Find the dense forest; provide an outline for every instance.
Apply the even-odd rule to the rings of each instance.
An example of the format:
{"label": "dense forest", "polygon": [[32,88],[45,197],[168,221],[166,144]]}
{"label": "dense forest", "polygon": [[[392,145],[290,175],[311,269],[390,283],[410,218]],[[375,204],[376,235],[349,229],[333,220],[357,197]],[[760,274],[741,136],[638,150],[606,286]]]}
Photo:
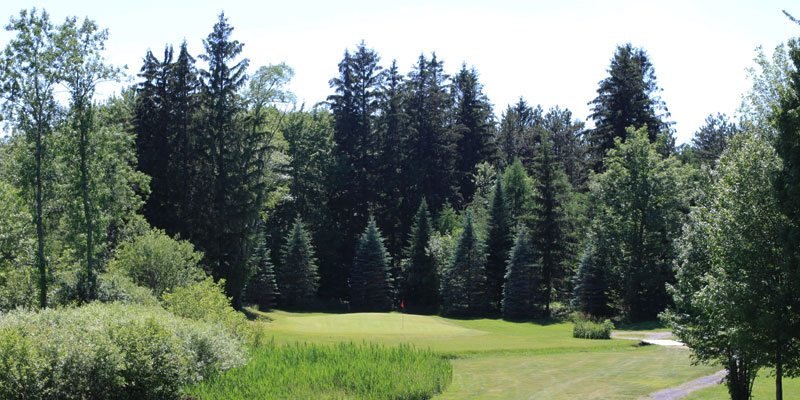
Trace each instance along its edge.
{"label": "dense forest", "polygon": [[393,311],[465,317],[500,317],[515,320],[563,316],[577,310],[589,317],[641,322],[662,317],[704,360],[721,359],[735,379],[731,395],[738,399],[761,366],[774,366],[778,378],[799,374],[800,199],[800,46],[795,39],[777,49],[772,59],[760,54],[752,92],[747,93],[736,120],[714,111],[689,143],[678,145],[648,52],[631,44],[618,45],[591,104],[591,129],[568,109],[535,107],[522,92],[519,101],[498,113],[484,93],[478,70],[463,64],[449,73],[436,53],[422,54],[407,72],[363,43],[345,50],[327,100],[312,106],[297,103],[287,87],[295,71],[286,64],[253,67],[224,13],[203,41],[204,53],[191,55],[185,42],[158,52],[146,51],[134,83],[115,97],[95,101],[97,82],[122,78],[122,70],[105,62],[103,52],[108,33],[93,22],[70,19],[58,26],[36,10],[15,16],[7,29],[15,33],[0,61],[3,122],[8,134],[0,143],[0,312],[18,308],[41,309],[117,299],[126,290],[120,280],[151,289],[158,298],[189,281],[202,281],[207,273],[221,286],[236,311],[248,305],[304,310]]}

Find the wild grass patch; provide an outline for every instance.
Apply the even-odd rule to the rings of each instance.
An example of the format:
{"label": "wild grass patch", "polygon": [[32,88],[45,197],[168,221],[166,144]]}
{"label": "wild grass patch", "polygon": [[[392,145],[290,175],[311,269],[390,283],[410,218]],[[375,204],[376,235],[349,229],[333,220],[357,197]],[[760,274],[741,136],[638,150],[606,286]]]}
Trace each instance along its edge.
{"label": "wild grass patch", "polygon": [[611,339],[611,332],[614,327],[613,323],[607,319],[602,322],[596,322],[585,319],[576,319],[574,323],[573,332],[573,337],[587,339]]}
{"label": "wild grass patch", "polygon": [[440,392],[452,381],[452,367],[448,360],[431,351],[418,349],[408,345],[388,346],[369,344],[340,343],[335,345],[299,344],[279,345],[272,342],[253,349],[249,363],[186,389],[188,394],[202,400],[225,399],[277,398],[286,399],[427,399]]}

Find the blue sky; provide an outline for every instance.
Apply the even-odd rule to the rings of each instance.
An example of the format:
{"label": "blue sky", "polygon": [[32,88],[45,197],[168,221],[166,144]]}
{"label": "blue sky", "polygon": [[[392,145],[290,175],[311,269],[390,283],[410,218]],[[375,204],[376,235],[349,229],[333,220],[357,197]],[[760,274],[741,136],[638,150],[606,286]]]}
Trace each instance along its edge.
{"label": "blue sky", "polygon": [[[362,39],[379,53],[385,66],[396,58],[402,73],[408,73],[420,53],[436,52],[447,72],[455,73],[463,63],[476,68],[497,115],[522,95],[531,104],[540,104],[546,109],[557,105],[572,110],[576,117],[585,120],[590,112],[587,103],[595,97],[598,82],[604,78],[616,45],[629,42],[647,51],[654,66],[663,99],[671,113],[679,143],[689,140],[708,114],[722,112],[733,115],[749,85],[745,68],[751,66],[757,45],[769,50],[800,32],[800,28],[782,15],[781,9],[800,16],[800,5],[784,1],[501,1],[343,1],[245,2],[140,0],[133,2],[90,1],[32,1],[4,1],[0,15],[5,21],[22,8],[45,8],[56,23],[71,15],[90,18],[109,31],[107,59],[117,65],[128,65],[128,73],[135,77],[147,48],[159,55],[166,44],[178,44],[186,38],[193,56],[202,52],[202,39],[207,36],[222,9],[235,29],[233,36],[245,44],[243,55],[251,60],[251,72],[261,65],[287,62],[297,73],[289,88],[309,104],[324,100],[331,91],[327,82],[337,74],[337,66],[346,48],[354,48]],[[106,84],[98,95],[106,96],[120,87]],[[6,44],[11,33],[0,32],[0,43]]]}

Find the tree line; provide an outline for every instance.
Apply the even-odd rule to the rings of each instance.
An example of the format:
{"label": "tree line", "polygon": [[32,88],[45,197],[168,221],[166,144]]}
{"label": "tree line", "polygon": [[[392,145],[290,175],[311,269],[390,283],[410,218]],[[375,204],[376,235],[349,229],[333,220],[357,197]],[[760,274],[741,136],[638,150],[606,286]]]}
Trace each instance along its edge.
{"label": "tree line", "polygon": [[[83,303],[95,297],[95,276],[104,270],[121,242],[143,224],[192,243],[203,254],[201,265],[218,281],[222,280],[235,308],[254,303],[264,307],[389,311],[402,306],[408,312],[531,319],[577,310],[595,318],[612,317],[630,321],[651,320],[663,312],[678,336],[697,350],[699,359],[723,358],[736,382],[751,382],[760,366],[773,365],[778,377],[795,375],[797,339],[796,291],[795,132],[794,112],[800,87],[793,74],[782,80],[764,72],[744,102],[738,124],[722,114],[711,115],[689,143],[677,147],[667,105],[660,99],[655,70],[645,50],[629,44],[617,46],[591,107],[592,128],[557,106],[546,111],[521,98],[496,116],[475,68],[464,64],[451,76],[435,53],[422,54],[405,75],[395,61],[387,64],[363,42],[345,51],[326,101],[306,108],[286,88],[295,72],[285,64],[262,66],[249,75],[245,49],[223,13],[204,42],[204,54],[190,55],[186,42],[165,48],[162,56],[146,51],[136,84],[99,104],[92,99],[97,82],[122,77],[119,69],[103,61],[106,32],[87,19],[81,25],[74,17],[54,26],[45,12],[22,11],[5,29],[15,33],[0,63],[4,123],[10,135],[0,143],[0,193],[6,206],[0,212],[0,276],[2,308],[46,306],[66,275],[78,276]],[[694,327],[731,329],[707,353]],[[794,41],[784,59],[800,64]],[[767,347],[744,346],[744,338],[756,338]],[[70,94],[66,103],[55,100],[60,87]],[[763,59],[762,68],[780,71],[780,66]]]}

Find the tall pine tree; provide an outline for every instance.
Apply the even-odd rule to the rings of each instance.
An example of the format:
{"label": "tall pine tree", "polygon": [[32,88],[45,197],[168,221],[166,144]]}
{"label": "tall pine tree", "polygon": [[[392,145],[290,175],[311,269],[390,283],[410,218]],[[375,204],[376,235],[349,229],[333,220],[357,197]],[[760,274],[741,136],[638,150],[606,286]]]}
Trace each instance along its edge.
{"label": "tall pine tree", "polygon": [[351,306],[361,311],[388,311],[392,309],[392,279],[389,258],[383,243],[383,239],[374,219],[370,217],[369,222],[357,245],[349,279],[350,299]]}
{"label": "tall pine tree", "polygon": [[503,295],[503,288],[506,272],[506,266],[509,252],[514,244],[511,232],[511,221],[507,204],[504,194],[502,176],[497,176],[495,187],[490,202],[487,243],[487,261],[486,268],[488,296],[493,310],[499,312]]}

